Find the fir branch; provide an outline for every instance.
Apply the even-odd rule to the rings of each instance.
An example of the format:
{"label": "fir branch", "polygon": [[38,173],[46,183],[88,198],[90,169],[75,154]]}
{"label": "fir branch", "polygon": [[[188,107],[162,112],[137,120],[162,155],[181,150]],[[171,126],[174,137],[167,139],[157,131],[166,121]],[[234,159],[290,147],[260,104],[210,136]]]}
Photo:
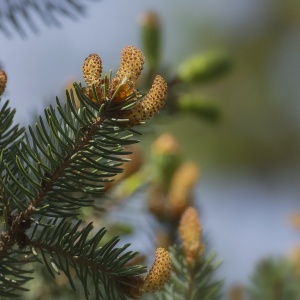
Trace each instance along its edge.
{"label": "fir branch", "polygon": [[[66,211],[75,210],[83,206],[90,205],[92,200],[87,200],[87,195],[101,192],[102,187],[99,183],[107,181],[109,177],[123,171],[118,166],[118,161],[123,161],[117,154],[122,149],[122,145],[136,143],[133,139],[128,140],[133,134],[127,135],[124,129],[114,126],[104,118],[100,118],[97,111],[86,106],[82,107],[81,112],[75,116],[71,113],[75,110],[73,102],[69,101],[63,107],[57,99],[57,111],[52,107],[45,110],[47,124],[41,119],[36,125],[36,131],[29,127],[30,137],[26,135],[27,142],[22,142],[15,159],[18,167],[15,175],[10,169],[8,164],[4,164],[7,175],[4,185],[7,193],[11,196],[16,208],[22,208],[24,219],[27,219],[36,212],[51,216],[55,215],[66,216]],[[26,185],[22,182],[19,186],[22,191],[17,198],[13,188],[19,180],[19,172],[27,180]],[[77,191],[84,193],[83,197],[72,198],[69,194]],[[93,172],[84,172],[89,168],[93,168]],[[89,116],[86,120],[82,120],[88,112]],[[32,146],[27,144],[31,138]],[[85,130],[80,130],[84,126]],[[102,179],[97,176],[102,175]]]}
{"label": "fir branch", "polygon": [[[33,270],[24,270],[24,265],[36,260],[32,258],[31,252],[25,251],[19,251],[15,250],[8,253],[2,253],[0,258],[1,262],[0,267],[0,297],[14,297],[18,296],[18,292],[28,290],[22,286],[33,277],[29,276],[33,273]],[[2,241],[4,237],[5,238],[2,233]],[[0,248],[1,251],[1,245]]]}
{"label": "fir branch", "polygon": [[222,281],[216,281],[213,276],[216,269],[221,263],[215,261],[216,254],[212,253],[208,255],[203,255],[204,245],[202,239],[202,226],[196,210],[192,207],[188,207],[183,213],[180,219],[178,231],[182,244],[179,246],[175,245],[170,249],[173,265],[173,269],[170,282],[172,286],[172,289],[165,288],[164,294],[179,300],[183,298],[187,300],[192,300],[205,299],[210,300],[215,299],[219,299],[219,294]]}
{"label": "fir branch", "polygon": [[[2,179],[6,174],[3,165],[4,160],[11,170],[16,167],[15,162],[12,156],[8,155],[8,151],[15,153],[17,147],[15,146],[21,141],[25,128],[19,128],[19,125],[14,125],[14,117],[17,110],[9,108],[9,101],[5,101],[0,110],[0,175]],[[10,211],[9,202],[9,198],[8,194],[4,192],[4,188],[0,179],[0,214],[2,217],[4,209],[6,209],[6,211]],[[0,96],[0,105],[3,99]],[[3,70],[0,70],[4,75]]]}
{"label": "fir branch", "polygon": [[[179,300],[183,298],[188,300],[205,299],[210,300],[215,299],[219,299],[220,295],[220,288],[222,285],[222,281],[218,281],[214,279],[214,273],[220,264],[220,262],[215,262],[216,253],[212,253],[204,257],[198,258],[193,265],[187,263],[185,256],[181,248],[177,246],[173,246],[170,250],[173,264],[173,270],[171,273],[170,284],[172,289],[165,287],[163,291],[165,295],[171,296]],[[162,295],[159,294],[161,300]]]}
{"label": "fir branch", "polygon": [[[129,245],[117,248],[118,236],[100,247],[98,246],[104,234],[104,229],[99,230],[93,237],[89,238],[93,226],[89,223],[86,227],[80,228],[81,221],[73,222],[79,208],[92,205],[94,195],[101,195],[102,187],[101,182],[109,181],[111,177],[124,170],[120,167],[127,160],[120,157],[124,145],[136,143],[130,128],[155,115],[166,99],[166,84],[162,77],[157,76],[148,94],[142,99],[135,89],[134,85],[141,70],[142,64],[136,70],[135,58],[141,62],[142,53],[134,47],[127,47],[117,77],[97,81],[97,87],[94,83],[93,76],[102,76],[93,70],[86,83],[92,83],[86,89],[75,83],[74,86],[79,103],[75,102],[74,95],[67,92],[67,101],[63,106],[57,98],[56,108],[51,106],[45,110],[45,118],[40,117],[34,129],[29,126],[29,131],[10,149],[0,154],[1,190],[1,199],[5,205],[3,210],[5,227],[1,234],[0,249],[0,260],[4,267],[6,258],[15,254],[16,250],[21,254],[28,255],[25,249],[30,248],[36,260],[44,262],[50,274],[54,275],[52,268],[57,272],[60,268],[67,276],[72,287],[74,287],[69,267],[74,268],[88,298],[89,294],[88,284],[89,276],[94,284],[97,299],[105,294],[110,299],[125,299],[126,295],[133,297],[139,296],[145,279],[140,276],[146,269],[139,266],[127,267],[127,263],[135,256],[135,252],[125,252]],[[31,278],[27,276],[18,277],[18,270],[10,267],[3,271],[4,276],[0,277],[0,284],[5,284],[8,278],[13,278],[11,288],[7,293],[20,289],[23,284]],[[83,69],[88,73],[94,66],[93,62]],[[128,106],[127,99],[136,101]],[[42,256],[41,260],[37,252]]]}
{"label": "fir branch", "polygon": [[103,228],[91,237],[90,237],[93,227],[91,223],[80,230],[81,220],[74,224],[67,220],[62,220],[55,226],[48,226],[37,236],[35,233],[33,238],[28,240],[28,244],[34,251],[35,255],[39,256],[38,251],[42,254],[43,260],[50,273],[54,277],[54,270],[57,274],[59,269],[63,271],[68,278],[73,289],[75,289],[72,278],[71,270],[74,269],[83,286],[85,292],[86,298],[89,298],[89,281],[92,280],[95,286],[96,293],[92,298],[99,299],[101,289],[104,289],[105,293],[109,299],[125,299],[126,292],[128,288],[134,289],[138,280],[142,280],[139,276],[146,271],[145,267],[139,266],[128,266],[128,264],[138,253],[131,251],[124,253],[130,245],[128,244],[116,249],[116,246],[119,242],[119,238],[115,237],[100,247],[98,246],[107,231]]}
{"label": "fir branch", "polygon": [[62,26],[57,16],[65,16],[76,21],[77,16],[81,16],[85,14],[86,10],[84,0],[62,0],[58,1],[54,0],[3,0],[0,4],[0,30],[8,37],[12,36],[11,28],[23,37],[26,36],[26,30],[23,26],[23,21],[25,21],[29,27],[35,34],[39,31],[32,17],[32,14],[36,14],[40,16],[41,20],[48,26],[55,26],[57,27]]}
{"label": "fir branch", "polygon": [[[13,121],[16,111],[15,109],[12,110],[9,106],[9,101],[6,101],[3,105],[0,110],[0,149],[2,150],[10,148],[11,146],[19,140],[24,131],[24,127],[20,129],[18,125],[13,125]],[[1,99],[0,97],[0,101],[1,103]]]}

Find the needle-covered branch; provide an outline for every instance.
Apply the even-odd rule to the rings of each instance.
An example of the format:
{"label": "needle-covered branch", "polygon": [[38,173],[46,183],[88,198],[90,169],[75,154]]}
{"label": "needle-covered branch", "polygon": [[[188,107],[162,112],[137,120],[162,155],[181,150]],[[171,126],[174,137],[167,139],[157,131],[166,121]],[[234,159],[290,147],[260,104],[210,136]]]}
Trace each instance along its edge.
{"label": "needle-covered branch", "polygon": [[[125,252],[129,245],[117,248],[118,237],[100,246],[105,229],[101,229],[95,233],[91,233],[92,223],[82,228],[79,221],[74,221],[79,209],[86,206],[92,206],[95,200],[101,201],[105,183],[112,180],[113,176],[123,171],[122,166],[128,160],[121,155],[128,154],[122,147],[139,142],[133,137],[137,132],[131,128],[150,118],[160,110],[166,99],[167,85],[162,77],[157,76],[149,92],[144,96],[136,88],[136,82],[142,70],[144,58],[140,50],[132,46],[127,46],[122,53],[120,68],[113,79],[111,75],[101,78],[102,67],[101,59],[96,55],[91,55],[84,61],[83,72],[87,87],[74,83],[76,98],[72,91],[67,93],[67,101],[63,105],[57,98],[55,107],[50,105],[32,128],[24,134],[11,124],[12,116],[6,109],[7,103],[2,109],[10,119],[1,116],[0,122],[7,125],[6,137],[10,135],[20,141],[9,148],[11,141],[0,140],[7,147],[1,151],[0,162],[0,192],[4,223],[0,244],[0,260],[5,272],[0,274],[0,284],[5,285],[8,279],[13,283],[5,295],[9,296],[12,291],[22,289],[22,285],[31,278],[26,275],[19,277],[20,270],[12,268],[6,257],[18,257],[26,270],[26,263],[34,259],[44,262],[51,274],[59,269],[65,273],[73,287],[71,269],[75,271],[84,288],[85,296],[89,296],[88,282],[92,280],[96,298],[120,299],[125,296],[140,297],[147,279],[140,276],[146,269],[139,266],[128,267],[127,263],[137,254],[130,251]],[[34,255],[28,256],[28,248]],[[167,252],[164,259],[169,259]]]}

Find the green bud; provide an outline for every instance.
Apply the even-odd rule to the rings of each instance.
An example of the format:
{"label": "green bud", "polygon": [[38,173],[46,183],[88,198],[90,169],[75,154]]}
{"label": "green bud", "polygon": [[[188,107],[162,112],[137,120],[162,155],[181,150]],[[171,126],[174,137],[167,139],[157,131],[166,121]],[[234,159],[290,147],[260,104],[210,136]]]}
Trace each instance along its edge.
{"label": "green bud", "polygon": [[157,140],[153,143],[151,151],[151,165],[153,169],[155,175],[154,176],[156,181],[161,183],[165,188],[168,188],[172,178],[175,171],[178,167],[181,161],[180,148],[179,142],[176,139],[172,134],[165,133],[160,135]]}
{"label": "green bud", "polygon": [[177,77],[183,82],[197,82],[209,80],[217,77],[228,71],[232,66],[232,61],[230,57],[226,53],[219,51],[215,51],[213,52],[211,51],[204,54],[199,54],[195,56],[188,58],[184,61],[182,63],[179,67],[177,71]]}
{"label": "green bud", "polygon": [[156,13],[150,11],[141,16],[141,35],[143,50],[146,58],[146,62],[150,65],[150,69],[155,70],[158,66],[160,61],[161,49],[161,28],[159,19]]}
{"label": "green bud", "polygon": [[157,154],[156,156],[152,155],[151,162],[151,164],[153,168],[154,177],[157,182],[160,182],[161,185],[167,189],[169,186],[174,173],[178,167],[181,161],[180,157],[178,155],[172,154]]}
{"label": "green bud", "polygon": [[218,106],[214,103],[213,103],[206,98],[201,95],[197,95],[183,94],[178,97],[177,107],[179,111],[184,112],[192,113],[197,116],[212,121],[216,121],[219,119],[220,115],[220,111]]}

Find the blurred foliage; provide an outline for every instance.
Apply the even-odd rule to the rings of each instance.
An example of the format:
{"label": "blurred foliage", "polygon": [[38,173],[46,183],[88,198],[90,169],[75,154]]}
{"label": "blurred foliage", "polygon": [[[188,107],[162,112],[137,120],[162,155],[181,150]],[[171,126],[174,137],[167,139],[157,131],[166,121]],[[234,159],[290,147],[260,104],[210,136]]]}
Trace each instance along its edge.
{"label": "blurred foliage", "polygon": [[58,27],[62,25],[59,20],[61,16],[67,17],[76,20],[79,15],[84,15],[86,8],[86,1],[80,0],[62,0],[58,1],[48,0],[13,0],[15,1],[5,0],[0,2],[0,31],[9,38],[14,34],[11,32],[17,32],[20,36],[25,37],[28,29],[24,27],[24,23],[29,26],[30,30],[34,32],[38,32],[38,28],[32,14],[38,15],[43,22],[48,26],[54,26]]}
{"label": "blurred foliage", "polygon": [[[300,31],[299,3],[292,1],[270,1],[264,8],[266,17],[263,25],[258,25],[260,29],[248,35],[245,28],[234,28],[230,35],[222,35],[222,31],[216,18],[216,24],[207,24],[210,20],[205,20],[189,18],[185,26],[185,31],[191,34],[183,38],[186,43],[189,38],[195,49],[203,49],[204,45],[217,45],[222,44],[231,54],[234,58],[234,69],[220,80],[198,87],[202,94],[205,93],[215,100],[222,114],[216,127],[185,117],[181,117],[167,127],[168,131],[175,133],[180,142],[186,144],[185,155],[197,161],[207,168],[245,169],[260,172],[271,172],[276,169],[289,165],[299,164],[299,152],[300,148],[299,131],[299,124],[296,111],[299,111],[299,105],[295,104],[299,98],[299,92],[295,77],[299,63],[297,59],[299,48],[295,46],[297,42],[285,45],[290,38],[298,36]],[[291,54],[289,65],[294,68],[294,73],[284,70],[283,61],[287,63]],[[253,23],[248,24],[250,32],[255,25],[255,16],[251,15]],[[192,52],[190,48],[184,52]],[[296,99],[290,96],[296,94]],[[199,38],[192,38],[202,34]]]}
{"label": "blurred foliage", "polygon": [[299,282],[300,278],[299,267],[299,260],[294,264],[290,259],[284,258],[268,258],[261,261],[257,266],[251,278],[251,284],[248,289],[249,299],[254,300],[295,300],[300,299],[300,287]]}

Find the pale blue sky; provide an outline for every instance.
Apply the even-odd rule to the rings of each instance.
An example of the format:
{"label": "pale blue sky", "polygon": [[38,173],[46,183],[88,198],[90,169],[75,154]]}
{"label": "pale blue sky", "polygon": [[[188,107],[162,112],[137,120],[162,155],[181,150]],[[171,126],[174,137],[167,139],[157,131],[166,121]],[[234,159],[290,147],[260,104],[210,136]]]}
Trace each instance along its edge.
{"label": "pale blue sky", "polygon": [[[9,40],[0,31],[0,60],[8,73],[8,84],[5,96],[11,100],[11,105],[17,108],[17,119],[25,124],[32,112],[41,112],[45,104],[55,100],[55,96],[60,95],[67,81],[72,78],[81,79],[81,66],[85,58],[91,53],[97,52],[102,58],[105,69],[116,68],[119,62],[121,49],[125,46],[131,44],[139,46],[139,17],[146,10],[156,10],[163,21],[164,39],[164,62],[176,64],[176,59],[180,59],[191,52],[197,51],[199,47],[207,48],[209,42],[211,46],[225,46],[233,41],[255,33],[263,27],[264,22],[268,19],[268,15],[265,4],[258,0],[241,2],[237,0],[229,0],[225,7],[222,0],[208,1],[210,0],[193,1],[167,0],[163,1],[157,0],[134,0],[130,1],[118,0],[111,1],[104,0],[96,2],[88,2],[86,17],[80,19],[76,22],[66,18],[60,18],[63,28],[46,27],[37,15],[34,19],[41,32],[37,35],[32,33],[24,21],[24,28],[28,29],[28,36],[24,40],[16,34]],[[196,37],[191,37],[188,33],[196,25],[201,25],[201,30]],[[221,34],[225,36],[224,40],[220,39]],[[200,46],[202,40],[207,41]]]}

